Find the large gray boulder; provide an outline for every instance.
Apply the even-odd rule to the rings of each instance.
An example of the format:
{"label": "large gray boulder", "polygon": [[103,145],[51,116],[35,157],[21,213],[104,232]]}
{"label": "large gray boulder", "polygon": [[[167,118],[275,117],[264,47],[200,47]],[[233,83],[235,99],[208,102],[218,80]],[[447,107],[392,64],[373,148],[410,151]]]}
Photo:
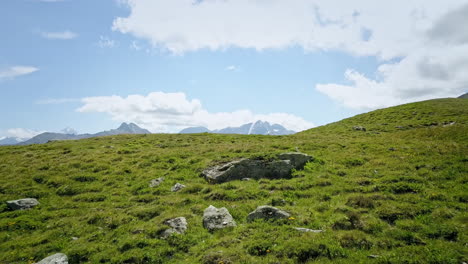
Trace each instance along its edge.
{"label": "large gray boulder", "polygon": [[25,199],[14,200],[8,201],[6,202],[8,207],[13,210],[22,210],[29,209],[38,205],[39,205],[39,203],[36,199],[32,198],[23,198]]}
{"label": "large gray boulder", "polygon": [[173,234],[173,233],[182,234],[187,230],[187,225],[188,225],[185,217],[176,217],[178,218],[170,219],[164,222],[165,224],[170,226],[171,228],[165,230],[161,235],[164,238],[166,238]]}
{"label": "large gray boulder", "polygon": [[210,205],[209,207],[205,209],[203,217],[203,226],[210,231],[213,231],[217,229],[220,229],[228,227],[235,227],[236,223],[233,218],[229,212],[225,207],[219,208],[213,207],[215,206]]}
{"label": "large gray boulder", "polygon": [[293,152],[291,153],[284,153],[279,155],[274,159],[270,160],[258,159],[244,159],[233,161],[208,168],[202,172],[202,176],[210,183],[221,183],[236,180],[242,180],[246,178],[253,179],[259,179],[263,178],[274,179],[292,178],[292,169],[300,170],[304,168],[305,164],[314,159],[309,155],[297,152]]}
{"label": "large gray boulder", "polygon": [[57,254],[52,255],[36,263],[37,264],[68,264],[68,258],[65,254],[61,253],[57,253]]}
{"label": "large gray boulder", "polygon": [[286,212],[275,207],[264,205],[266,206],[261,206],[257,207],[257,209],[250,213],[247,217],[247,222],[251,222],[257,219],[272,220],[289,218],[290,214]]}

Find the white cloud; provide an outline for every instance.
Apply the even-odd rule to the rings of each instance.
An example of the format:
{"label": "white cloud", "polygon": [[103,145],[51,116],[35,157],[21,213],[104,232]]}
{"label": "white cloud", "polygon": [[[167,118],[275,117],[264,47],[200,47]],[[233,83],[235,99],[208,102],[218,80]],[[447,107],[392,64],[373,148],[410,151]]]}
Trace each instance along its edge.
{"label": "white cloud", "polygon": [[239,71],[240,69],[238,66],[234,65],[230,65],[226,67],[225,70],[228,71]]}
{"label": "white cloud", "polygon": [[100,38],[97,44],[100,48],[112,48],[116,46],[116,42],[108,37],[104,36],[100,36]]}
{"label": "white cloud", "polygon": [[155,132],[178,132],[180,129],[192,126],[204,126],[210,129],[218,129],[230,126],[238,126],[258,120],[268,121],[268,122],[280,124],[291,130],[299,131],[313,127],[313,124],[299,117],[289,114],[283,113],[261,114],[255,114],[248,110],[241,110],[233,112],[227,112],[211,113],[204,109],[200,101],[196,99],[189,100],[184,93],[173,93],[153,92],[146,96],[138,95],[130,95],[124,98],[119,96],[88,97],[83,99],[84,105],[76,110],[80,112],[98,112],[110,114],[114,120],[124,122],[133,122]]}
{"label": "white cloud", "polygon": [[130,48],[136,51],[138,51],[142,49],[142,48],[137,41],[132,41],[131,45],[130,43]]}
{"label": "white cloud", "polygon": [[468,86],[467,80],[461,72],[466,71],[463,61],[468,61],[468,53],[465,48],[468,43],[468,34],[466,28],[468,21],[468,6],[466,0],[446,0],[442,1],[412,0],[377,1],[373,0],[359,0],[353,1],[331,0],[327,1],[319,0],[200,0],[124,0],[130,9],[129,16],[116,18],[113,23],[113,30],[147,40],[156,48],[179,54],[204,49],[216,51],[233,47],[260,50],[300,47],[306,51],[321,51],[338,50],[357,56],[376,56],[382,65],[376,70],[376,77],[366,76],[351,68],[344,76],[350,83],[340,84],[333,83],[316,85],[318,90],[350,107],[357,108],[371,108],[387,106],[402,102],[455,95]]}
{"label": "white cloud", "polygon": [[352,70],[348,70],[344,76],[351,83],[346,85],[338,84],[319,84],[315,87],[321,92],[349,107],[359,109],[372,109],[428,99],[448,97],[456,97],[464,93],[468,90],[468,39],[465,27],[468,22],[468,4],[460,8],[449,12],[437,20],[425,31],[425,35],[421,39],[421,44],[403,57],[400,61],[393,63],[382,63],[377,70],[375,78],[370,78]]}
{"label": "white cloud", "polygon": [[67,40],[73,39],[79,36],[78,35],[78,34],[68,30],[60,32],[41,32],[41,36],[44,38],[50,39]]}
{"label": "white cloud", "polygon": [[11,128],[13,129],[8,129],[6,132],[6,136],[8,137],[12,137],[20,139],[25,140],[29,139],[39,134],[44,133],[44,131],[39,131],[21,128]]}
{"label": "white cloud", "polygon": [[13,79],[20,76],[30,74],[39,70],[38,68],[30,66],[13,66],[6,69],[0,69],[0,80]]}

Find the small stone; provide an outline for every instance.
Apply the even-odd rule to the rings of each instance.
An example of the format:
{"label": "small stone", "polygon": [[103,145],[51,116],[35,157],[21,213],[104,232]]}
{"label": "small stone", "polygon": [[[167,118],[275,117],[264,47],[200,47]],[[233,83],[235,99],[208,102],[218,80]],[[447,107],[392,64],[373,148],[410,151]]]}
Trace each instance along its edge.
{"label": "small stone", "polygon": [[173,233],[182,234],[187,230],[187,225],[188,225],[185,217],[176,217],[178,218],[170,219],[164,222],[164,224],[168,225],[172,228],[168,229],[166,229],[161,235],[162,238],[166,238],[173,234]]}
{"label": "small stone", "polygon": [[159,177],[161,178],[154,179],[150,181],[149,187],[151,187],[151,188],[159,186],[164,180],[165,178],[163,177]]}
{"label": "small stone", "polygon": [[320,233],[325,231],[323,230],[316,230],[305,228],[295,227],[294,229],[300,232],[304,232],[305,233],[309,232],[314,233]]}
{"label": "small stone", "polygon": [[78,237],[71,237],[71,239],[75,241],[78,240]]}
{"label": "small stone", "polygon": [[203,216],[203,226],[211,232],[217,229],[220,229],[228,227],[234,227],[237,225],[236,224],[232,216],[229,212],[225,207],[219,208],[213,207],[215,206],[210,205],[209,207],[205,209]]}
{"label": "small stone", "polygon": [[178,183],[176,183],[171,189],[172,192],[177,192],[186,187],[185,185]]}
{"label": "small stone", "polygon": [[261,206],[257,207],[257,209],[250,213],[247,217],[247,221],[250,222],[255,220],[256,219],[263,219],[267,220],[274,219],[280,219],[289,218],[290,214],[284,211],[274,207],[265,205],[266,206]]}
{"label": "small stone", "polygon": [[250,181],[252,179],[250,178],[243,178],[242,181]]}
{"label": "small stone", "polygon": [[379,255],[368,255],[368,258],[374,258],[372,259],[378,258],[381,256]]}
{"label": "small stone", "polygon": [[367,128],[360,126],[355,126],[354,125],[353,130],[360,131],[364,131],[365,133],[366,129]]}
{"label": "small stone", "polygon": [[37,264],[68,264],[68,258],[65,254],[61,253],[57,253],[57,254],[52,255],[36,263]]}
{"label": "small stone", "polygon": [[39,205],[39,203],[36,199],[32,198],[26,198],[22,199],[9,201],[6,202],[8,207],[13,210],[24,210],[29,209],[38,205]]}

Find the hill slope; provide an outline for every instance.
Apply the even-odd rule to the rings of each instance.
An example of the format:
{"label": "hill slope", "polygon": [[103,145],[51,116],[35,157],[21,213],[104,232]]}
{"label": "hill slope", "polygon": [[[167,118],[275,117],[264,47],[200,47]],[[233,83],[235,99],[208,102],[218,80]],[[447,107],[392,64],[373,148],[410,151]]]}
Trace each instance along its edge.
{"label": "hill slope", "polygon": [[[72,263],[303,263],[316,261],[320,263],[459,263],[466,262],[468,182],[468,99],[442,99],[404,105],[372,112],[289,136],[254,136],[207,134],[185,135],[125,135],[57,142],[41,145],[0,147],[0,263],[23,263],[34,261],[58,252],[66,253]],[[267,156],[297,149],[316,158],[302,170],[295,173],[293,178],[280,180],[236,181],[217,185],[209,184],[198,175],[208,166],[238,158]],[[237,227],[209,233],[202,225],[203,210],[210,205],[227,208],[237,223]],[[271,204],[291,213],[291,218],[277,222],[246,222],[246,216],[258,206]],[[185,235],[174,235],[165,240],[159,239],[165,220],[181,216],[188,220],[188,229]],[[26,197],[37,198],[42,204],[28,211],[9,211],[3,202]],[[323,233],[300,233],[294,227],[321,229]],[[164,176],[165,180],[159,187],[149,188],[149,181]],[[178,182],[188,187],[178,192],[171,192],[171,186]],[[354,125],[364,127],[366,131],[353,129]]]}

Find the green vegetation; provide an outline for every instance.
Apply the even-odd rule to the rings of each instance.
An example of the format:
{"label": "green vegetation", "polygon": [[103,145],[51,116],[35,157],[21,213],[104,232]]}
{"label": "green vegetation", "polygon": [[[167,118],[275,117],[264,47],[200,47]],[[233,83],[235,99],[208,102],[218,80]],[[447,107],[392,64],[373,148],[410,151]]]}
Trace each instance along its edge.
{"label": "green vegetation", "polygon": [[[56,142],[40,145],[0,147],[0,263],[25,263],[37,261],[51,254],[62,252],[68,255],[71,263],[306,263],[461,263],[468,260],[467,206],[468,198],[468,99],[440,99],[404,105],[372,112],[290,136],[254,136],[205,134],[189,135],[127,135]],[[204,168],[217,163],[243,157],[258,157],[296,150],[316,157],[304,170],[295,172],[293,179],[248,181],[235,181],[217,185],[209,184],[199,176]],[[210,233],[202,227],[203,210],[210,205],[228,208],[239,226]],[[292,217],[285,221],[247,223],[246,218],[258,205],[274,205],[291,213]],[[159,238],[166,219],[185,216],[189,225],[185,235],[174,235],[165,240]],[[31,210],[9,211],[3,201],[26,198],[37,198],[41,204]],[[324,229],[324,233],[299,233],[294,227]],[[159,187],[149,188],[149,181],[164,176],[165,180]],[[169,190],[177,181],[188,187],[175,194]],[[355,131],[352,126],[364,126],[366,131]]]}

